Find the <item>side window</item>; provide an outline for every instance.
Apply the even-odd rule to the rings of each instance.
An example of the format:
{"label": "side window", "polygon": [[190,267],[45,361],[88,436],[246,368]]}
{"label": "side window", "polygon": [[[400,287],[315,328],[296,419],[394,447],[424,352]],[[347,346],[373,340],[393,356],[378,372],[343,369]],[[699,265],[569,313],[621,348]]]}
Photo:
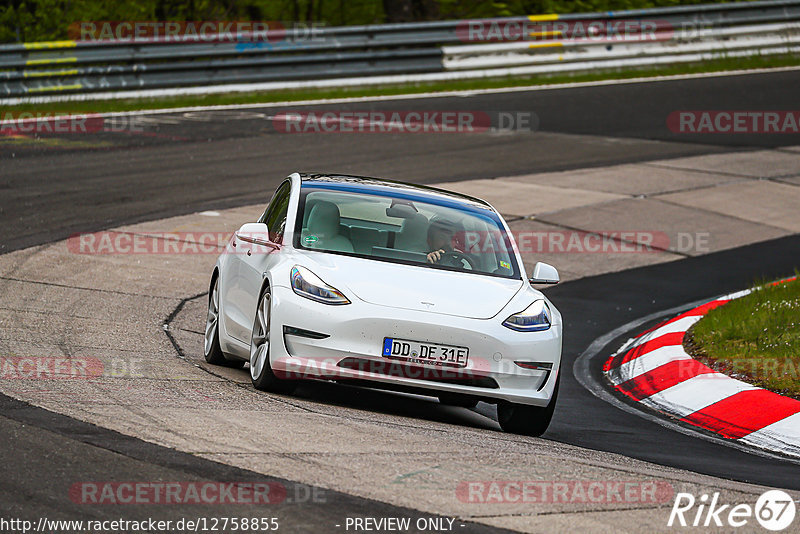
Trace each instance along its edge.
{"label": "side window", "polygon": [[265,212],[259,220],[267,225],[270,242],[281,243],[285,227],[287,217],[289,200],[291,191],[291,183],[287,181],[278,188]]}

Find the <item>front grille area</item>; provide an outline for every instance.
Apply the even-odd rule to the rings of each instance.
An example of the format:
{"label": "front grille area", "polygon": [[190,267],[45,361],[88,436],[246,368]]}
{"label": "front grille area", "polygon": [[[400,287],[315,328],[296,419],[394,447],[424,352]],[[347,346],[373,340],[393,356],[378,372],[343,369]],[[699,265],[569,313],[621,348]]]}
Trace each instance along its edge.
{"label": "front grille area", "polygon": [[424,380],[435,382],[443,382],[465,386],[490,389],[499,389],[499,385],[495,379],[458,368],[430,368],[402,362],[383,360],[373,360],[353,357],[349,357],[337,362],[339,367],[370,373],[379,374],[387,376]]}

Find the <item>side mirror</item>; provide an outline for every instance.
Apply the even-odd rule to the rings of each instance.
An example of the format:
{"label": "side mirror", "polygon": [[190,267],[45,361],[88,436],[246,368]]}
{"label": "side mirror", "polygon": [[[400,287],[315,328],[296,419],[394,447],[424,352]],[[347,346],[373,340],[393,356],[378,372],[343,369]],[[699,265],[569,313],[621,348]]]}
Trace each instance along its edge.
{"label": "side mirror", "polygon": [[532,284],[555,284],[559,282],[559,275],[556,268],[546,263],[541,262],[537,262],[534,267],[533,273],[529,281]]}
{"label": "side mirror", "polygon": [[269,241],[268,229],[267,225],[263,223],[245,223],[235,234],[236,239],[246,242],[261,246],[276,247],[276,244]]}

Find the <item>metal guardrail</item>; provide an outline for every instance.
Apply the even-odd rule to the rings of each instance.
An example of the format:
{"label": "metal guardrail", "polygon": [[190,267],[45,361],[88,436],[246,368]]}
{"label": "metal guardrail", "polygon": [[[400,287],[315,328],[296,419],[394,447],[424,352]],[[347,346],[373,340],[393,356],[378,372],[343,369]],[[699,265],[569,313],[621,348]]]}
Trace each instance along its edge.
{"label": "metal guardrail", "polygon": [[[322,28],[315,31],[310,40],[306,31],[288,29],[276,43],[252,34],[238,34],[235,39],[204,36],[201,42],[191,38],[141,41],[65,41],[0,45],[0,97],[20,97],[40,95],[278,81],[315,80],[487,69],[487,76],[495,69],[499,75],[522,73],[520,66],[537,66],[528,72],[546,72],[549,64],[554,72],[585,69],[587,63],[624,66],[647,56],[665,58],[682,55],[678,62],[703,53],[700,58],[795,52],[800,44],[800,0],[770,0],[764,1],[670,7],[611,12],[469,20]],[[501,26],[518,24],[635,21],[657,21],[657,40],[598,35],[593,38],[547,38],[504,43],[470,44],[464,33],[469,23]]]}
{"label": "metal guardrail", "polygon": [[524,65],[608,60],[652,57],[659,58],[668,55],[687,55],[701,52],[735,56],[777,53],[785,53],[786,46],[800,46],[800,21],[795,22],[696,30],[683,30],[653,41],[625,41],[610,43],[606,41],[580,40],[569,40],[556,42],[557,46],[549,47],[549,53],[538,46],[533,50],[528,43],[508,43],[443,47],[445,69],[450,70],[486,69]]}

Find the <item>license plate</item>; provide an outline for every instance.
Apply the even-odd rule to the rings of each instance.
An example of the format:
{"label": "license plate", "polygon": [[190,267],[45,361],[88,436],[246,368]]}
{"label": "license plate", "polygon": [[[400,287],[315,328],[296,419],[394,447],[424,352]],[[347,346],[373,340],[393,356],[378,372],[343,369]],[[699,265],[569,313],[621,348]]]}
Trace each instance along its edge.
{"label": "license plate", "polygon": [[440,366],[465,367],[468,361],[469,348],[393,338],[384,338],[382,355],[388,358]]}

